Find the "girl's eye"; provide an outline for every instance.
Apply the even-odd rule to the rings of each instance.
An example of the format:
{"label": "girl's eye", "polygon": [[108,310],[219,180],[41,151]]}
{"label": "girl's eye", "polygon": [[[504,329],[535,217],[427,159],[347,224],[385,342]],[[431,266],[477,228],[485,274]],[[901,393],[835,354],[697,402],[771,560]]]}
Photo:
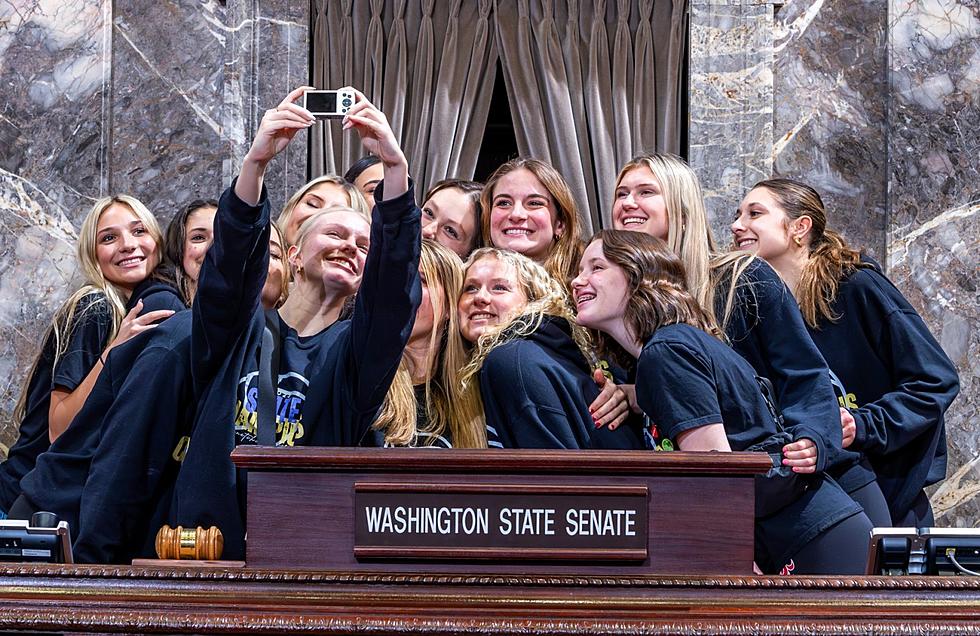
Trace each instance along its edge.
{"label": "girl's eye", "polygon": [[320,208],[319,201],[319,200],[314,198],[310,198],[305,201],[305,204],[310,207],[316,208]]}
{"label": "girl's eye", "polygon": [[546,205],[545,201],[541,199],[530,199],[527,204],[530,207],[541,207]]}
{"label": "girl's eye", "polygon": [[132,234],[135,236],[141,236],[147,233],[144,227],[138,227],[133,230]]}
{"label": "girl's eye", "polygon": [[367,254],[369,250],[369,246],[361,244],[362,245],[358,245],[358,248],[362,253]]}
{"label": "girl's eye", "polygon": [[511,203],[509,200],[502,200],[504,199],[496,201],[494,205],[494,206],[499,208],[503,208],[510,207]]}
{"label": "girl's eye", "polygon": [[454,228],[450,227],[445,227],[445,233],[455,240],[459,240],[460,239],[458,231]]}
{"label": "girl's eye", "polygon": [[464,286],[463,291],[466,292],[471,292],[475,291],[476,287],[476,286],[472,284],[469,284]]}
{"label": "girl's eye", "polygon": [[617,190],[615,194],[616,198],[619,199],[625,198],[628,194],[626,190]]}
{"label": "girl's eye", "polygon": [[422,210],[424,215],[428,217],[429,218],[434,218],[434,214],[430,208],[424,207]]}
{"label": "girl's eye", "polygon": [[105,243],[110,243],[116,239],[116,236],[113,234],[103,234],[100,239],[100,242]]}
{"label": "girl's eye", "polygon": [[494,291],[510,291],[510,289],[508,286],[501,284],[495,284],[493,288]]}
{"label": "girl's eye", "polygon": [[281,254],[276,252],[270,252],[270,257],[273,259],[277,260],[281,260],[282,258]]}

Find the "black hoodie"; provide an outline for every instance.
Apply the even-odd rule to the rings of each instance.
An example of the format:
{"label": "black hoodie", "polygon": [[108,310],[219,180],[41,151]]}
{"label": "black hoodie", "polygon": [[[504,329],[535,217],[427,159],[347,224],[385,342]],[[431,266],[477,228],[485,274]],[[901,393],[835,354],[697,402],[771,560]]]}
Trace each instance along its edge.
{"label": "black hoodie", "polygon": [[588,407],[601,392],[593,377],[589,364],[572,338],[568,322],[561,318],[545,317],[539,327],[530,335],[508,341],[494,348],[487,356],[478,375],[487,424],[488,444],[492,447],[517,448],[594,448],[645,449],[642,432],[632,421],[611,432],[607,427],[596,428]]}

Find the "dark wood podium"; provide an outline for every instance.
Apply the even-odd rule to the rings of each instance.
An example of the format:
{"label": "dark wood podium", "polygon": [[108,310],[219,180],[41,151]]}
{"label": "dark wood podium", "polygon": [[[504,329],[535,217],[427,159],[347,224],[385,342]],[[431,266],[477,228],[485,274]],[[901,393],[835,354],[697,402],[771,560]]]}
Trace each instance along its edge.
{"label": "dark wood podium", "polygon": [[568,574],[751,574],[753,553],[753,476],[770,468],[767,455],[751,453],[659,453],[640,451],[476,450],[308,448],[283,449],[241,446],[231,456],[237,465],[248,470],[247,567],[300,570]]}

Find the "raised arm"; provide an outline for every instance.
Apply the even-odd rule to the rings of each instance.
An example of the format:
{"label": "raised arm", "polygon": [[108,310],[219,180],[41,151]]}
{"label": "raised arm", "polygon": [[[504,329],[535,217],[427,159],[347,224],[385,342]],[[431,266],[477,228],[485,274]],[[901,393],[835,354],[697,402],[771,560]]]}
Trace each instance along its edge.
{"label": "raised arm", "polygon": [[293,103],[307,87],[294,89],[275,109],[266,110],[243,164],[241,174],[220,198],[214,224],[213,241],[201,269],[193,310],[192,371],[195,386],[199,390],[208,383],[258,310],[268,267],[270,206],[263,185],[265,171],[272,159],[285,149],[296,133],[311,126],[315,120],[309,112]]}
{"label": "raised arm", "polygon": [[352,433],[356,439],[341,441],[357,443],[383,402],[412,330],[416,312],[421,301],[421,285],[418,270],[421,246],[420,211],[415,203],[414,190],[409,180],[407,162],[383,113],[372,105],[360,92],[355,91],[357,101],[345,119],[344,128],[353,128],[361,137],[365,150],[379,157],[384,165],[384,179],[375,192],[376,204],[372,214],[371,242],[352,318],[349,360],[351,371],[352,399],[358,425]]}

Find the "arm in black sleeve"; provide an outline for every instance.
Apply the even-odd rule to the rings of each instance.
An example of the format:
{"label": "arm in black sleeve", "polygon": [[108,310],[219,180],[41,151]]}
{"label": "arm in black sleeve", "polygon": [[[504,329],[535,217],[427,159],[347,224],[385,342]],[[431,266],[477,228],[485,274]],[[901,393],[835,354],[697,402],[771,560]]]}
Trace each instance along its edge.
{"label": "arm in black sleeve", "polygon": [[[348,361],[352,370],[352,404],[356,412],[371,419],[384,400],[414,325],[415,315],[421,301],[421,284],[418,270],[421,246],[420,212],[415,203],[413,185],[404,193],[390,200],[382,200],[383,182],[375,193],[376,200],[371,227],[371,242],[351,322],[351,344]],[[360,438],[363,431],[355,431],[356,439]]]}
{"label": "arm in black sleeve", "polygon": [[[831,450],[842,447],[842,439],[839,407],[830,379],[827,363],[809,335],[797,303],[778,275],[762,261],[751,270],[750,292],[756,297],[746,302],[758,309],[758,323],[750,328],[756,333],[748,335],[759,345],[761,355],[767,363],[767,369],[755,369],[771,381],[784,419],[784,428],[792,434],[794,440],[809,438],[816,444],[818,451],[816,471],[823,471]],[[734,349],[739,350],[739,343],[733,343]]]}
{"label": "arm in black sleeve", "polygon": [[199,276],[197,292],[193,306],[192,349],[192,374],[197,391],[207,384],[249,324],[261,301],[261,292],[267,275],[269,254],[269,204],[264,188],[261,200],[255,207],[247,204],[236,196],[233,183],[221,196],[214,222],[213,242],[207,253]]}
{"label": "arm in black sleeve", "polygon": [[878,350],[891,361],[893,390],[853,411],[856,426],[855,447],[870,453],[885,454],[901,448],[915,439],[924,432],[942,423],[944,414],[959,391],[959,378],[955,367],[928,329],[921,317],[910,307],[894,309],[884,320]]}

